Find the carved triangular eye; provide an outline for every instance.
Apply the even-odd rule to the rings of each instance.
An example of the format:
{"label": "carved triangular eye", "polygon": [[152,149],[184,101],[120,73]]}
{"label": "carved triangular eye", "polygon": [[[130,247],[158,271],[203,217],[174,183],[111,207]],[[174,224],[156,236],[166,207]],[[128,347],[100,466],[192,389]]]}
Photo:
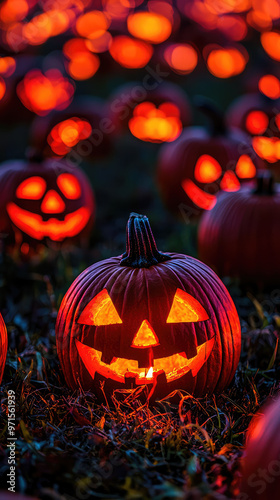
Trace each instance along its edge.
{"label": "carved triangular eye", "polygon": [[122,321],[106,289],[104,289],[93,298],[87,305],[84,310],[81,314],[78,320],[79,324],[99,326],[109,325],[116,324],[121,324]]}
{"label": "carved triangular eye", "polygon": [[201,304],[196,299],[186,292],[177,288],[167,320],[167,323],[179,323],[186,322],[186,323],[202,321],[209,319],[209,317],[207,313]]}

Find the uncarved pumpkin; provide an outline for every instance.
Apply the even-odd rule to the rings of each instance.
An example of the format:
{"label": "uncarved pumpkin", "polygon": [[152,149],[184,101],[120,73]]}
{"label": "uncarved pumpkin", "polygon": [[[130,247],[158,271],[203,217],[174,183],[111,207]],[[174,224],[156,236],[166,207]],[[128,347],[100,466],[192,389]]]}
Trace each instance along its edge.
{"label": "uncarved pumpkin", "polygon": [[1,190],[0,213],[0,232],[8,235],[8,242],[21,248],[23,244],[34,247],[40,243],[54,242],[59,243],[79,241],[86,241],[88,237],[93,224],[95,208],[93,193],[88,180],[84,173],[77,167],[63,160],[49,159],[44,160],[33,158],[28,161],[18,160],[11,160],[0,164],[0,182]]}
{"label": "uncarved pumpkin", "polygon": [[249,428],[249,436],[242,463],[242,480],[241,485],[240,500],[279,500],[280,476],[280,441],[279,437],[280,415],[280,398],[278,397],[275,401],[264,408],[259,415],[255,416]]}
{"label": "uncarved pumpkin", "polygon": [[230,129],[226,127],[222,116],[212,103],[202,100],[199,104],[199,108],[208,115],[211,121],[211,128],[197,127],[192,127],[185,129],[179,138],[172,143],[161,146],[159,154],[157,173],[158,184],[163,200],[168,208],[176,215],[185,214],[190,218],[198,217],[204,210],[211,210],[217,202],[217,192],[221,190],[228,191],[238,191],[242,181],[254,178],[261,163],[257,158],[252,149],[249,136],[235,129]]}
{"label": "uncarved pumpkin", "polygon": [[222,391],[230,382],[235,372],[240,354],[240,323],[235,307],[226,288],[212,270],[194,258],[182,254],[158,252],[147,216],[131,214],[127,227],[127,246],[124,254],[94,264],[83,272],[74,282],[66,294],[59,310],[56,326],[57,351],[67,384],[74,389],[80,386],[87,390],[93,390],[101,397],[100,383],[104,383],[104,392],[110,396],[114,389],[132,388],[147,385],[154,393],[154,397],[164,396],[176,389],[183,389],[197,396]]}
{"label": "uncarved pumpkin", "polygon": [[272,179],[267,172],[258,179],[258,185],[244,186],[238,193],[221,193],[215,206],[211,212],[204,213],[200,224],[198,236],[199,246],[199,258],[210,266],[221,276],[230,276],[238,279],[242,282],[248,282],[254,284],[279,284],[280,276],[280,240],[279,236],[280,228],[280,185],[273,185]]}
{"label": "uncarved pumpkin", "polygon": [[3,319],[0,313],[0,383],[1,383],[3,375],[6,359],[7,350],[8,344],[6,327]]}

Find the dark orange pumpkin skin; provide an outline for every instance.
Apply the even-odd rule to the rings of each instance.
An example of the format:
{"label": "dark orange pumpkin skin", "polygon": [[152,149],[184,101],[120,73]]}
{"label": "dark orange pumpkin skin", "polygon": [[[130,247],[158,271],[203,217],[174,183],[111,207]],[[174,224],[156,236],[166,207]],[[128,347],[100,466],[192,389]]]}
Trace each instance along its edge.
{"label": "dark orange pumpkin skin", "polygon": [[[0,233],[9,235],[6,241],[11,248],[21,248],[22,243],[27,243],[30,248],[36,249],[39,244],[54,244],[58,245],[74,243],[78,241],[82,244],[86,244],[94,221],[95,211],[95,205],[94,196],[89,182],[82,170],[62,160],[50,159],[42,160],[38,158],[27,161],[21,160],[11,160],[0,164],[0,183],[1,188],[0,215]],[[24,182],[28,183],[30,178],[38,180],[44,185],[42,192],[35,199],[29,196],[22,199],[17,195],[17,191]],[[78,187],[78,196],[69,195],[62,192],[57,183],[60,176],[65,174],[73,176]],[[42,210],[43,202],[50,193],[55,194],[63,208],[47,210]],[[12,215],[18,212],[18,207],[23,210],[30,220],[24,228]],[[83,217],[79,232],[72,218],[74,212]],[[33,216],[39,219],[39,223],[33,221]]]}
{"label": "dark orange pumpkin skin", "polygon": [[6,327],[3,319],[0,313],[0,383],[1,383],[3,375],[6,359],[7,350],[8,344]]}
{"label": "dark orange pumpkin skin", "polygon": [[280,264],[279,260],[280,248],[279,232],[280,228],[280,186],[276,185],[273,190],[270,180],[265,186],[266,179],[261,177],[259,189],[254,186],[244,186],[238,193],[221,193],[218,198],[218,202],[211,212],[204,213],[200,224],[198,236],[199,258],[214,269],[220,276],[229,276],[239,279],[240,282],[263,285],[279,284],[280,276]]}
{"label": "dark orange pumpkin skin", "polygon": [[[213,348],[210,354],[201,365],[194,376],[191,369],[182,376],[172,377],[167,369],[162,369],[150,380],[144,382],[149,389],[153,388],[155,398],[162,397],[177,389],[183,389],[197,396],[222,391],[230,382],[235,372],[240,357],[240,324],[236,310],[228,291],[212,270],[194,258],[180,254],[158,252],[146,217],[131,214],[128,224],[127,235],[127,252],[123,255],[99,262],[86,269],[74,282],[63,299],[57,318],[56,331],[58,355],[67,384],[73,389],[81,387],[86,390],[92,390],[102,399],[100,384],[104,382],[104,390],[108,398],[115,389],[129,389],[140,386],[134,371],[125,373],[122,380],[118,379],[113,372],[109,375],[110,366],[120,357],[124,365],[132,360],[138,364],[138,368],[145,370],[154,365],[162,367],[162,358],[168,358],[179,353],[185,353],[184,362],[198,355],[197,347],[211,340]],[[104,326],[84,325],[79,319],[89,303],[104,289],[106,289],[122,323]],[[177,288],[182,290],[198,301],[208,314],[207,320],[172,323],[167,321]],[[101,375],[97,368],[94,378],[84,365],[77,348],[81,343],[102,353],[102,361],[106,364],[108,376]],[[133,340],[144,320],[148,321],[158,340],[155,346],[142,345],[140,349],[133,346]]]}
{"label": "dark orange pumpkin skin", "polygon": [[253,419],[252,424],[249,428],[249,434],[242,461],[242,474],[239,500],[279,500],[280,476],[280,443],[279,439],[280,413],[280,398],[278,397],[275,401],[266,406],[260,411],[260,415],[256,415]]}
{"label": "dark orange pumpkin skin", "polygon": [[[255,176],[255,172],[262,164],[253,151],[248,135],[236,129],[230,129],[225,126],[223,119],[212,105],[206,102],[200,109],[211,117],[212,126],[209,130],[203,127],[193,127],[185,129],[179,138],[172,143],[161,146],[158,159],[157,178],[160,193],[165,204],[170,211],[179,217],[183,213],[190,219],[198,217],[205,210],[211,210],[216,202],[216,194],[223,189],[223,183],[228,175],[236,186],[234,190],[240,189],[240,183]],[[199,161],[204,155],[209,157],[219,164],[220,173],[215,180],[208,181],[196,176],[196,167]],[[237,175],[236,168],[238,162],[241,157],[246,157],[252,164],[253,173],[249,177]],[[185,182],[190,182],[193,193],[186,190]]]}
{"label": "dark orange pumpkin skin", "polygon": [[151,102],[157,107],[167,102],[173,104],[179,109],[181,122],[183,127],[189,125],[191,121],[191,108],[187,96],[181,88],[175,84],[158,81],[154,81],[152,76],[149,76],[146,85],[140,82],[133,82],[120,86],[110,97],[110,117],[115,124],[117,132],[128,131],[128,122],[132,117],[134,108],[139,104],[145,102]]}
{"label": "dark orange pumpkin skin", "polygon": [[52,157],[57,156],[48,143],[48,137],[54,127],[59,123],[72,118],[78,118],[89,123],[92,129],[90,136],[78,142],[66,155],[69,160],[78,165],[83,161],[93,161],[97,158],[106,156],[111,149],[112,145],[111,136],[115,129],[115,124],[109,119],[109,109],[104,101],[100,98],[89,96],[83,96],[76,99],[64,111],[54,111],[46,116],[39,116],[35,118],[31,126],[30,143],[32,148],[43,153],[47,157]]}

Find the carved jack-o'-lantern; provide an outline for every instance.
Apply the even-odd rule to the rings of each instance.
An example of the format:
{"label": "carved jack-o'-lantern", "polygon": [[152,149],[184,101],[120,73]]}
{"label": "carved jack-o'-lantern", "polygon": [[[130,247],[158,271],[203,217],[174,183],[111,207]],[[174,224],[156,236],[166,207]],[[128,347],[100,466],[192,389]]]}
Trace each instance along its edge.
{"label": "carved jack-o'-lantern", "polygon": [[0,223],[0,232],[9,234],[9,240],[19,246],[23,245],[23,249],[27,250],[27,244],[33,247],[40,242],[62,242],[78,239],[82,241],[88,236],[94,219],[94,203],[93,194],[88,180],[82,171],[76,167],[74,168],[66,162],[48,159],[44,161],[29,160],[29,162],[12,160],[4,163],[0,166],[0,183],[2,187]]}
{"label": "carved jack-o'-lantern", "polygon": [[127,228],[127,246],[125,254],[95,264],[88,268],[75,280],[63,300],[58,315],[56,329],[58,355],[68,385],[73,388],[81,386],[85,389],[94,390],[101,396],[100,383],[104,383],[104,389],[107,394],[118,388],[133,388],[147,384],[158,397],[180,388],[197,395],[202,395],[208,392],[221,391],[230,382],[236,369],[240,352],[240,324],[234,305],[225,287],[214,273],[202,263],[186,255],[158,252],[147,217],[131,213]]}
{"label": "carved jack-o'-lantern", "polygon": [[214,108],[208,103],[203,103],[202,110],[207,112],[211,118],[213,126],[210,132],[201,127],[194,127],[184,130],[178,140],[171,144],[162,146],[159,156],[158,169],[158,182],[162,196],[169,209],[178,215],[182,209],[188,210],[190,215],[197,216],[204,210],[210,210],[216,205],[218,190],[231,191],[238,191],[242,181],[252,179],[256,174],[256,170],[260,162],[257,158],[250,144],[250,138],[240,131],[226,128],[222,118]]}
{"label": "carved jack-o'-lantern", "polygon": [[76,99],[66,110],[60,111],[55,111],[47,116],[35,118],[32,125],[30,142],[32,147],[39,151],[43,151],[44,156],[62,156],[69,155],[69,159],[80,160],[94,160],[99,157],[106,155],[110,151],[111,141],[110,133],[112,125],[108,118],[109,112],[103,100],[89,96],[84,96]]}
{"label": "carved jack-o'-lantern", "polygon": [[279,108],[280,88],[280,81],[275,75],[265,75],[259,81],[259,93],[242,96],[232,103],[228,111],[228,123],[232,126],[242,129],[251,135],[253,148],[257,155],[266,163],[268,167],[277,167],[280,157],[280,112]]}
{"label": "carved jack-o'-lantern", "polygon": [[182,90],[177,85],[169,83],[162,83],[159,85],[153,81],[153,76],[149,76],[146,87],[136,83],[132,84],[130,83],[120,87],[110,98],[111,103],[110,107],[111,113],[111,117],[119,131],[129,129],[132,134],[140,140],[158,143],[174,141],[180,134],[183,126],[189,125],[190,121],[190,109],[187,98]]}
{"label": "carved jack-o'-lantern", "polygon": [[8,344],[6,327],[3,319],[0,313],[0,383],[1,383],[6,360],[7,348]]}

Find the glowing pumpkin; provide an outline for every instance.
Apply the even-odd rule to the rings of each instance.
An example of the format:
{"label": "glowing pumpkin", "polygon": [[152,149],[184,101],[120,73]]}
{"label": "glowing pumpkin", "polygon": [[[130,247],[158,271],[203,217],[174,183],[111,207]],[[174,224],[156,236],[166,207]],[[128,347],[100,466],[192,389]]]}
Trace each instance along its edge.
{"label": "glowing pumpkin", "polygon": [[280,243],[279,237],[280,225],[280,185],[273,186],[272,178],[262,174],[258,181],[257,187],[245,186],[237,193],[221,193],[213,210],[204,214],[201,220],[199,231],[199,257],[210,266],[221,276],[230,276],[238,279],[243,282],[248,282],[252,284],[278,284],[280,277],[280,265],[279,261]]}
{"label": "glowing pumpkin", "polygon": [[279,479],[280,473],[280,465],[279,461],[280,451],[280,442],[278,436],[280,421],[280,398],[279,397],[264,408],[253,418],[252,424],[249,428],[249,435],[242,462],[242,478],[239,499],[277,500],[279,497],[279,489],[280,483]]}
{"label": "glowing pumpkin", "polygon": [[184,130],[178,140],[171,144],[162,146],[159,155],[157,177],[160,190],[164,201],[169,209],[178,215],[183,212],[191,216],[197,216],[204,210],[210,210],[216,205],[218,190],[231,191],[239,191],[241,182],[255,177],[259,161],[253,151],[248,136],[237,130],[226,128],[222,118],[212,104],[203,101],[200,107],[203,111],[207,112],[212,122],[212,129],[208,130],[201,127],[193,127]]}
{"label": "glowing pumpkin", "polygon": [[191,113],[187,98],[181,88],[174,84],[168,83],[162,83],[159,85],[155,82],[148,86],[153,90],[146,90],[144,86],[136,82],[133,84],[130,83],[122,86],[111,96],[110,101],[111,118],[116,125],[117,130],[121,131],[129,129],[132,134],[140,140],[152,142],[169,142],[174,140],[180,135],[182,128],[190,123],[190,119]]}
{"label": "glowing pumpkin", "polygon": [[253,148],[257,155],[265,162],[267,166],[279,172],[278,164],[280,157],[280,111],[278,113],[280,93],[280,81],[275,75],[264,75],[259,81],[259,93],[244,95],[233,102],[228,111],[227,120],[230,125],[245,131],[251,135]]}
{"label": "glowing pumpkin", "polygon": [[9,241],[27,253],[29,245],[34,248],[40,243],[57,242],[86,241],[92,227],[94,216],[94,200],[92,191],[88,180],[82,171],[69,163],[52,159],[41,161],[31,159],[30,161],[21,161],[13,160],[2,163],[0,171],[0,183],[2,187],[0,225],[0,232],[9,234]]}
{"label": "glowing pumpkin", "polygon": [[94,160],[108,153],[111,148],[111,134],[114,129],[114,125],[109,118],[109,112],[103,100],[87,96],[76,98],[76,100],[66,110],[54,112],[45,117],[36,117],[32,125],[30,142],[32,147],[39,151],[43,151],[44,156],[63,156],[67,155],[70,160],[72,159],[75,163],[79,163],[83,160]]}
{"label": "glowing pumpkin", "polygon": [[73,389],[81,386],[87,390],[93,390],[101,397],[100,383],[104,384],[105,394],[110,395],[115,388],[131,388],[148,385],[158,397],[180,388],[196,395],[223,390],[233,377],[240,356],[240,325],[236,310],[228,292],[216,275],[206,266],[192,257],[173,253],[162,253],[158,251],[147,217],[131,213],[127,227],[127,245],[125,254],[95,264],[84,271],[74,282],[63,299],[57,318],[56,331],[58,356],[68,385]]}
{"label": "glowing pumpkin", "polygon": [[6,360],[7,348],[8,344],[6,327],[3,319],[0,313],[0,385],[2,380]]}

